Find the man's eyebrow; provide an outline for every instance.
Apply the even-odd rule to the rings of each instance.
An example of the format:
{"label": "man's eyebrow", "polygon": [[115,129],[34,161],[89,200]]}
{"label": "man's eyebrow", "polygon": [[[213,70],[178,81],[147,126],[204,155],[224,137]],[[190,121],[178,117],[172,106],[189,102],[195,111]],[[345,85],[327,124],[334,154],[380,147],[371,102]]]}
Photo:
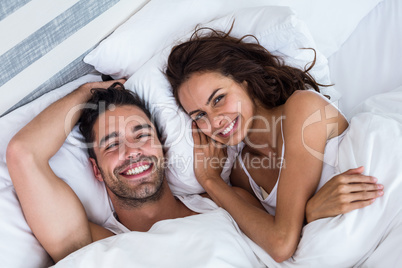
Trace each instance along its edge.
{"label": "man's eyebrow", "polygon": [[[205,105],[208,106],[211,101],[216,94],[221,88],[217,88],[219,89],[214,90],[209,97]],[[189,117],[190,116],[195,113],[199,112],[201,110],[197,109],[199,110],[195,110],[188,113]]]}
{"label": "man's eyebrow", "polygon": [[120,133],[116,131],[115,131],[111,133],[110,133],[102,138],[99,143],[99,147],[100,147],[108,140],[112,138],[117,137],[121,134]]}
{"label": "man's eyebrow", "polygon": [[147,128],[152,129],[151,125],[149,124],[140,124],[142,125],[137,125],[132,128],[132,131],[133,133],[142,129]]}

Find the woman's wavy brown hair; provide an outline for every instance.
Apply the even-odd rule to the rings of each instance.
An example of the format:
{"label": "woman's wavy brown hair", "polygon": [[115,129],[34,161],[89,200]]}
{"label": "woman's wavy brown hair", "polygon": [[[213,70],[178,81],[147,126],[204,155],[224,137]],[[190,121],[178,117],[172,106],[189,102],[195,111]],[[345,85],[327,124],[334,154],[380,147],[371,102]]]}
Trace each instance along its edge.
{"label": "woman's wavy brown hair", "polygon": [[[238,83],[247,82],[248,86],[248,93],[251,99],[257,99],[268,108],[275,107],[285,103],[294,91],[311,88],[319,92],[319,86],[324,86],[317,83],[314,79],[308,72],[313,68],[316,59],[314,50],[314,58],[311,64],[303,70],[289,66],[284,63],[283,59],[272,54],[259,44],[256,38],[257,43],[247,43],[243,41],[244,38],[251,35],[246,35],[239,39],[229,35],[232,28],[226,33],[207,28],[197,28],[189,40],[172,48],[168,61],[165,73],[172,87],[173,93],[178,104],[181,106],[178,96],[178,90],[182,84],[188,80],[192,74],[199,72],[218,72],[225,76],[233,79]],[[208,30],[210,34],[204,35],[200,33],[205,30]]]}

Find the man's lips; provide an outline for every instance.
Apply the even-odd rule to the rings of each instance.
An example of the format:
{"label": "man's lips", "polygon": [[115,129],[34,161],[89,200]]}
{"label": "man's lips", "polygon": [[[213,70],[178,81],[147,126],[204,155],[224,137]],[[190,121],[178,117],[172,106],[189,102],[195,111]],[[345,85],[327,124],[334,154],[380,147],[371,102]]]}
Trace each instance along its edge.
{"label": "man's lips", "polygon": [[125,176],[132,176],[141,175],[144,173],[148,173],[152,171],[153,164],[154,163],[141,161],[142,162],[135,163],[128,166],[121,172],[118,174]]}

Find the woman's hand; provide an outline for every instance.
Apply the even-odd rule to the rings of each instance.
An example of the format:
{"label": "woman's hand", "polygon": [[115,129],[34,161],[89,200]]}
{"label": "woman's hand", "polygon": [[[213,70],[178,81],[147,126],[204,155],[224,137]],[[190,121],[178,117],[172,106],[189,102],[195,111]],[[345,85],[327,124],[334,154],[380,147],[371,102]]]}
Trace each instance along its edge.
{"label": "woman's hand", "polygon": [[376,183],[377,179],[373,177],[364,175],[362,173],[364,169],[363,167],[358,167],[360,168],[351,169],[334,177],[330,180],[309,200],[306,206],[306,218],[308,223],[321,218],[330,217],[349,212],[353,210],[365,207],[373,203],[377,197],[383,196],[383,185]]}
{"label": "woman's hand", "polygon": [[195,121],[192,124],[192,134],[194,142],[194,171],[198,182],[202,185],[209,179],[215,179],[220,178],[222,170],[227,158],[226,147],[222,144],[215,141],[206,135],[196,126]]}

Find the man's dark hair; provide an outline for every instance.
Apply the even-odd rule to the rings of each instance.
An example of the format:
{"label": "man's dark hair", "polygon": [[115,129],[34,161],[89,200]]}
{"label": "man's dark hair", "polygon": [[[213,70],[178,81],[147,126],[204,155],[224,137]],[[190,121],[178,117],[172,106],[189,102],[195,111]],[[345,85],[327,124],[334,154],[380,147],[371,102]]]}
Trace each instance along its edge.
{"label": "man's dark hair", "polygon": [[[79,120],[79,128],[85,140],[86,144],[92,144],[95,139],[95,134],[93,130],[94,125],[101,113],[109,109],[110,105],[118,106],[129,105],[135,106],[142,110],[155,127],[157,132],[158,139],[161,140],[161,136],[147,107],[144,101],[133,92],[129,90],[125,89],[124,85],[118,82],[116,82],[106,89],[102,88],[95,88],[91,89],[92,97],[87,103]],[[90,158],[97,159],[92,145],[88,146],[88,147],[88,153]],[[103,111],[99,108],[100,103],[104,109]]]}

